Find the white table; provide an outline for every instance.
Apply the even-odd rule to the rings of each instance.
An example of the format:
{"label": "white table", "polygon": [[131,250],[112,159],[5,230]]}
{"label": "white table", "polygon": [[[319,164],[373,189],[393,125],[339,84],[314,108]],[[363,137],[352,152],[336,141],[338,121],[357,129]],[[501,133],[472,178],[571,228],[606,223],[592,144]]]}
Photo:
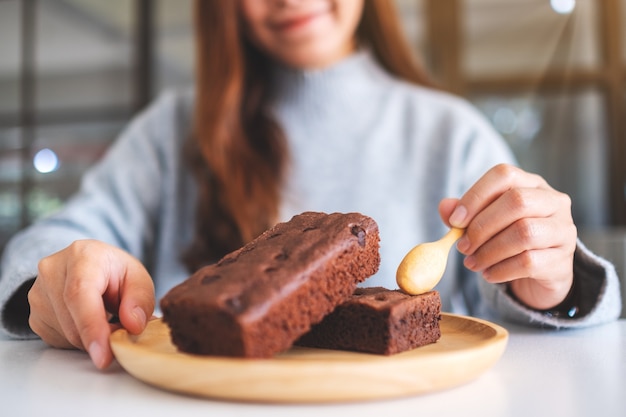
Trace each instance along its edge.
{"label": "white table", "polygon": [[15,341],[0,337],[0,416],[88,416],[93,417],[156,416],[252,416],[293,417],[367,416],[386,417],[409,416],[548,416],[552,417],[603,416],[626,416],[626,319],[609,324],[584,330],[566,331],[538,330],[503,324],[510,332],[509,344],[502,358],[494,367],[469,384],[440,392],[404,399],[328,405],[282,405],[250,404],[200,399],[172,393],[151,387],[133,378],[116,363],[106,372],[97,371],[83,352],[49,349],[40,341]]}

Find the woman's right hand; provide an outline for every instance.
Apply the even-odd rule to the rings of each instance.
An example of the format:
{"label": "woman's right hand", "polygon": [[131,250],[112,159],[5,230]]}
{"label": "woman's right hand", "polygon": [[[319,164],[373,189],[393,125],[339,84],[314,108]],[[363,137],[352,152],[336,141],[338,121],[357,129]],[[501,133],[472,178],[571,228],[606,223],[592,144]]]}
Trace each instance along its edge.
{"label": "woman's right hand", "polygon": [[[38,275],[28,295],[30,310],[29,324],[32,330],[51,346],[61,348],[76,348],[88,351],[93,363],[100,369],[104,369],[111,363],[113,356],[109,342],[109,336],[113,330],[123,327],[133,334],[142,333],[155,308],[155,295],[152,279],[141,263],[129,254],[113,246],[94,240],[81,240],[56,253],[41,260],[38,267]],[[114,316],[119,318],[119,324],[110,324],[109,319]]]}

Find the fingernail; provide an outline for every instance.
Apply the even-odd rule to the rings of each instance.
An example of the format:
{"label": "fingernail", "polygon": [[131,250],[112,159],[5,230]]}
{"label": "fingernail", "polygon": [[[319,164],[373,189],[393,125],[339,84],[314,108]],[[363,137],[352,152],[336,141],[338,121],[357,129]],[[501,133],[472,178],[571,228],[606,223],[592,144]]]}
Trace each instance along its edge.
{"label": "fingernail", "polygon": [[146,321],[147,321],[145,312],[138,306],[137,306],[133,309],[132,313],[136,320],[139,325],[143,328],[146,326]]}
{"label": "fingernail", "polygon": [[96,366],[97,368],[102,369],[104,366],[104,353],[102,348],[98,342],[94,341],[89,345],[88,352],[92,361]]}
{"label": "fingernail", "polygon": [[460,205],[458,205],[454,210],[451,215],[449,219],[450,224],[455,227],[463,227],[463,223],[467,215],[467,210],[464,206]]}
{"label": "fingernail", "polygon": [[469,256],[465,258],[464,263],[464,264],[468,269],[473,270],[474,267],[475,269],[476,264],[476,260],[474,256]]}
{"label": "fingernail", "polygon": [[464,235],[464,236],[461,237],[457,243],[457,249],[461,252],[463,253],[468,250],[471,244],[468,237]]}

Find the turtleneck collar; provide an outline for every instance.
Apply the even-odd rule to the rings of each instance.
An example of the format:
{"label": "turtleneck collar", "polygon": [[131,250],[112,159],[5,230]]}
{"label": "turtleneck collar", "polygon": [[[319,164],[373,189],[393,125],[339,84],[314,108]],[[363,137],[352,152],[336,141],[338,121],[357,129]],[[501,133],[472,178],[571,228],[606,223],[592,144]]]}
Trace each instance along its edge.
{"label": "turtleneck collar", "polygon": [[335,97],[340,91],[342,96],[353,94],[357,96],[367,93],[368,89],[380,87],[381,81],[387,80],[391,78],[384,70],[368,49],[359,49],[354,53],[328,67],[321,69],[309,70],[297,69],[276,63],[273,68],[274,98],[275,104],[290,104],[303,100],[307,102],[321,100],[327,101],[328,97]]}

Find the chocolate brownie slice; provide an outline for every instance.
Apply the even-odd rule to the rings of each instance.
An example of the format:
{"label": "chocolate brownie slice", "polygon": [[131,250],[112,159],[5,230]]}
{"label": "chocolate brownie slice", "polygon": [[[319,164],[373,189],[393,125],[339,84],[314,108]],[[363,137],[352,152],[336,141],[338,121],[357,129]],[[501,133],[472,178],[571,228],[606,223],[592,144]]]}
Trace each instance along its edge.
{"label": "chocolate brownie slice", "polygon": [[289,348],[297,338],[352,295],[358,284],[377,271],[380,263],[378,226],[373,219],[358,213],[323,213],[307,212],[295,216],[288,222],[278,224],[238,250],[227,255],[215,264],[200,269],[187,280],[170,290],[161,301],[163,319],[170,328],[173,343],[182,351],[199,354],[257,358],[266,358]]}
{"label": "chocolate brownie slice", "polygon": [[441,334],[439,325],[441,305],[439,294],[436,290],[415,297],[397,290],[390,290],[380,287],[371,288],[358,288],[350,299],[338,307],[320,323],[296,342],[297,345],[311,347],[355,351],[388,355],[394,354],[435,342],[440,338]]}

